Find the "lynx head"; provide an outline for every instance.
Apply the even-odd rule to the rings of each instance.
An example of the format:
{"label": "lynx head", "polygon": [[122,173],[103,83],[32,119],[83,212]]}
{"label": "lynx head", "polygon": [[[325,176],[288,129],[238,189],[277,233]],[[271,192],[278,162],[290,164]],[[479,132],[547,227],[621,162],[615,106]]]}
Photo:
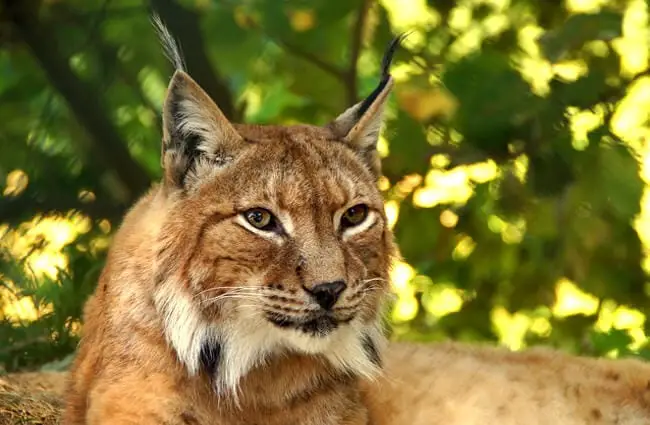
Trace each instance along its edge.
{"label": "lynx head", "polygon": [[[372,376],[379,368],[378,350],[383,338],[379,326],[379,308],[387,287],[389,263],[394,250],[383,207],[382,197],[375,183],[381,171],[376,147],[384,105],[393,82],[387,70],[398,39],[391,44],[384,60],[384,75],[378,87],[369,97],[345,111],[327,126],[267,126],[232,124],[196,82],[182,69],[177,69],[170,82],[164,106],[163,181],[160,196],[167,212],[156,242],[156,288],[153,296],[167,339],[191,375],[208,370],[219,390],[234,390],[242,376],[272,356],[296,353],[317,357],[334,368],[357,375]],[[178,68],[183,64],[173,43],[166,44]]]}

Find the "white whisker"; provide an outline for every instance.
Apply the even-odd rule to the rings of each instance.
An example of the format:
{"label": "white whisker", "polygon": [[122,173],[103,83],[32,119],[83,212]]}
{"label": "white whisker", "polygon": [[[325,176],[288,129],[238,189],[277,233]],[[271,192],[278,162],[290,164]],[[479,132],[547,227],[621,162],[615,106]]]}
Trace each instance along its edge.
{"label": "white whisker", "polygon": [[245,294],[224,294],[219,296],[205,299],[199,301],[200,306],[207,303],[215,303],[222,300],[229,299],[251,300],[258,299],[262,299],[263,297],[259,295]]}
{"label": "white whisker", "polygon": [[209,288],[198,292],[193,296],[195,297],[211,292],[227,290],[230,292],[255,292],[257,293],[262,291],[259,291],[265,288],[261,287],[255,287],[237,286],[227,287],[221,286],[219,287]]}

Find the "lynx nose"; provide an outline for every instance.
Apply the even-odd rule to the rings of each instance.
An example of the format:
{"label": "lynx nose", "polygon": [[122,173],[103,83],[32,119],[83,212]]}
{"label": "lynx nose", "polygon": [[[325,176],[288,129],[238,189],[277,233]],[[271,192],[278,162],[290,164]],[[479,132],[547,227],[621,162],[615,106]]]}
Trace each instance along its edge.
{"label": "lynx nose", "polygon": [[328,310],[334,306],[340,295],[345,289],[348,286],[341,280],[328,282],[318,284],[311,288],[304,287],[305,289],[312,297],[323,309]]}

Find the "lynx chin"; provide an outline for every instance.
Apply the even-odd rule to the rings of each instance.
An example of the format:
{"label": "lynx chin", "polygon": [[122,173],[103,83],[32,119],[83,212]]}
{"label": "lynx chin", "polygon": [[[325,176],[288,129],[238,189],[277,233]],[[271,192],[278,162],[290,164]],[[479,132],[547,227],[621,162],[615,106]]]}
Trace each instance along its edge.
{"label": "lynx chin", "polygon": [[169,84],[163,110],[162,181],[138,201],[126,216],[115,238],[95,293],[87,302],[82,342],[70,376],[64,420],[65,425],[255,425],[343,425],[650,424],[650,368],[641,362],[586,359],[538,349],[516,354],[503,350],[445,343],[428,346],[386,343],[381,326],[381,307],[388,290],[389,265],[397,253],[376,182],[382,170],[376,148],[386,102],[394,82],[388,70],[400,36],[387,47],[379,84],[369,96],[325,125],[265,126],[230,123],[214,102],[187,73],[178,46],[160,21],[154,20],[165,49],[176,69]]}

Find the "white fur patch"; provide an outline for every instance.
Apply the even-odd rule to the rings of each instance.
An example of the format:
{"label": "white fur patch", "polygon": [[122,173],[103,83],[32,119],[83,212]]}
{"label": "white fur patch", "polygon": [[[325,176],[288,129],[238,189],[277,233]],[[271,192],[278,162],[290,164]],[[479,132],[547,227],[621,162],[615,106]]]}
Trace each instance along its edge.
{"label": "white fur patch", "polygon": [[191,376],[197,374],[201,366],[201,349],[205,343],[220,343],[222,347],[220,362],[217,368],[215,379],[217,390],[221,393],[229,391],[235,393],[240,380],[255,366],[262,363],[269,354],[276,351],[279,341],[269,330],[271,326],[267,321],[250,317],[234,318],[218,325],[207,322],[202,316],[195,301],[191,300],[189,295],[178,289],[180,285],[175,281],[167,281],[160,286],[154,296],[155,305],[162,318],[166,339],[176,352],[180,362],[184,364]]}
{"label": "white fur patch", "polygon": [[283,331],[291,332],[290,343],[297,349],[307,354],[321,354],[338,370],[354,373],[368,379],[372,379],[380,374],[381,370],[368,356],[363,345],[364,334],[371,338],[378,348],[382,347],[384,338],[378,325],[366,325],[355,319],[346,325],[340,327],[330,334],[324,337],[312,337],[300,331]]}
{"label": "white fur patch", "polygon": [[202,317],[197,307],[189,295],[179,290],[180,283],[172,280],[164,282],[154,295],[154,302],[158,311],[162,316],[165,335],[168,342],[175,350],[180,362],[184,364],[191,376],[198,373],[201,366],[201,350],[204,342],[216,337],[215,333]]}
{"label": "white fur patch", "polygon": [[216,381],[216,385],[218,393],[232,392],[236,397],[240,380],[253,368],[264,363],[269,355],[279,351],[281,347],[280,342],[270,325],[266,320],[249,317],[236,318],[219,328],[222,342],[222,359]]}
{"label": "white fur patch", "polygon": [[367,216],[364,221],[357,225],[346,229],[343,233],[343,239],[346,240],[353,236],[361,233],[368,229],[377,221],[378,215],[374,210],[370,210]]}
{"label": "white fur patch", "polygon": [[237,399],[238,386],[242,378],[253,368],[263,364],[270,355],[283,353],[289,350],[316,355],[322,355],[336,368],[342,371],[354,373],[367,378],[373,378],[381,372],[379,367],[370,359],[363,346],[363,336],[369,336],[379,349],[385,341],[378,324],[367,325],[355,320],[340,327],[325,337],[314,337],[297,330],[281,329],[268,322],[262,315],[260,307],[253,302],[235,307],[226,320],[217,324],[208,323],[202,316],[197,306],[190,296],[179,289],[178,282],[171,280],[161,284],[154,296],[155,304],[163,319],[164,329],[167,340],[191,375],[197,374],[201,367],[201,350],[204,343],[221,343],[220,362],[216,369],[215,388],[219,394],[231,393]]}
{"label": "white fur patch", "polygon": [[196,99],[189,97],[178,102],[178,107],[177,116],[173,118],[176,120],[178,131],[185,136],[194,135],[199,136],[201,142],[196,148],[204,154],[214,156],[219,147],[219,141],[224,139],[227,135],[216,125],[214,118],[208,115],[208,109]]}

